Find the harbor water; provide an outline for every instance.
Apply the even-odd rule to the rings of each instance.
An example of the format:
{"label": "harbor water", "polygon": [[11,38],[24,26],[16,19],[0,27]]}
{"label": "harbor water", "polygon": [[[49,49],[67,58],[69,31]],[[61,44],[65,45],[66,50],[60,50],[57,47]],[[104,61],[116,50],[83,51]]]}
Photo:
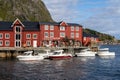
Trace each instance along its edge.
{"label": "harbor water", "polygon": [[100,46],[103,47],[108,48],[111,50],[109,51],[114,51],[116,54],[116,56],[110,57],[111,56],[105,57],[101,57],[97,56],[93,57],[75,57],[70,59],[62,60],[50,60],[32,61],[18,61],[17,59],[11,60],[0,60],[0,80],[120,80],[120,45],[103,45],[105,46]]}

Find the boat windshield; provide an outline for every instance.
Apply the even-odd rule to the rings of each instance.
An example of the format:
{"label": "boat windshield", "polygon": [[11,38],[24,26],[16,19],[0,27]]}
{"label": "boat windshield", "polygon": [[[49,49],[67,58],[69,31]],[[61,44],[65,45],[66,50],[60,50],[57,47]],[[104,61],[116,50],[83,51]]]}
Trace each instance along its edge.
{"label": "boat windshield", "polygon": [[54,52],[53,55],[57,55],[61,53],[62,52]]}

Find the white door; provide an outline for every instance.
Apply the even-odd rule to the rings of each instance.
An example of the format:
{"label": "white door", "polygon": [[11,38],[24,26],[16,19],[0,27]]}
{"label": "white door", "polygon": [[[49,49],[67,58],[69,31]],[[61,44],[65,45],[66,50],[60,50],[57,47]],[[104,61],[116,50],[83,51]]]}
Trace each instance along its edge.
{"label": "white door", "polygon": [[37,41],[35,39],[33,42],[33,47],[37,47]]}

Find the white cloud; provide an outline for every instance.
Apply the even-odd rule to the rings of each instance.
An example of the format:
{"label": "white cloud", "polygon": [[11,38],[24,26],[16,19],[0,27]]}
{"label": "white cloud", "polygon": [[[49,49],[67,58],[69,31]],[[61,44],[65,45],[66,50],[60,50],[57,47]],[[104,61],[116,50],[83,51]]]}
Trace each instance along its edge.
{"label": "white cloud", "polygon": [[46,5],[52,16],[52,17],[54,20],[59,22],[60,21],[72,22],[79,23],[85,27],[99,31],[105,33],[116,36],[116,37],[120,39],[120,36],[117,35],[120,34],[120,26],[119,28],[120,24],[119,22],[120,20],[120,4],[119,6],[120,0],[95,0],[97,1],[93,0],[43,0],[43,1]]}

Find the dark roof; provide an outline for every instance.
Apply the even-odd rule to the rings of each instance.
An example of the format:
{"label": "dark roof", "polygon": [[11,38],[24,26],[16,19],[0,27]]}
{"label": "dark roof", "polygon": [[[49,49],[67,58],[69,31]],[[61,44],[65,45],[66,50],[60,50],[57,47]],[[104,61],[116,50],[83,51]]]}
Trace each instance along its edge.
{"label": "dark roof", "polygon": [[25,30],[39,30],[39,22],[22,22],[22,23],[25,27],[24,31]]}
{"label": "dark roof", "polygon": [[53,22],[39,22],[40,25],[44,24],[43,25],[45,24],[48,25],[59,25],[59,23]]}
{"label": "dark roof", "polygon": [[12,28],[11,27],[13,22],[10,22],[0,21],[0,30],[12,30]]}
{"label": "dark roof", "polygon": [[[61,22],[39,22],[39,24],[43,24],[52,25],[60,25]],[[81,25],[74,23],[65,23],[71,26],[80,26],[83,27]]]}
{"label": "dark roof", "polygon": [[97,35],[89,34],[90,33],[83,32],[83,36],[86,37],[91,37],[98,38],[98,36]]}
{"label": "dark roof", "polygon": [[[52,25],[60,25],[60,22],[34,22],[26,21],[21,23],[24,25],[24,28],[25,26],[24,30],[40,30],[39,27],[39,25],[43,24]],[[0,21],[0,30],[12,30],[11,25],[12,27],[13,22],[10,22]],[[80,26],[83,27],[81,25],[74,23],[67,23],[68,25],[73,26]]]}

